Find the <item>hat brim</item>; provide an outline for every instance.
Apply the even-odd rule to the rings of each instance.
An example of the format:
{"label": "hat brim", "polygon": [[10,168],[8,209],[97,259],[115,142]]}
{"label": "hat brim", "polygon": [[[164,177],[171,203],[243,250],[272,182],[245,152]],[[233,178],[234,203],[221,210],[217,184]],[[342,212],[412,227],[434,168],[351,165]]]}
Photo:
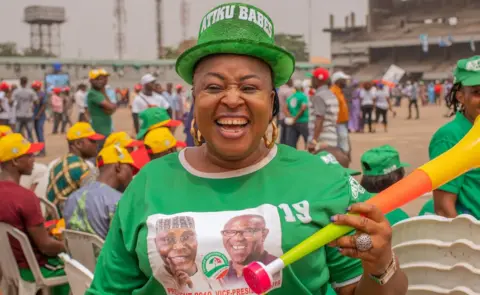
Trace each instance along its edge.
{"label": "hat brim", "polygon": [[181,141],[177,141],[176,146],[176,147],[181,148],[183,148],[187,147],[187,146],[186,142]]}
{"label": "hat brim", "polygon": [[234,54],[252,56],[260,59],[269,64],[274,74],[274,86],[278,87],[288,82],[295,69],[295,59],[291,53],[275,45],[261,42],[257,42],[247,39],[238,39],[236,40],[217,40],[199,44],[185,51],[181,56],[177,58],[176,67],[176,71],[183,80],[191,85],[193,80],[193,74],[196,64],[203,58],[211,55],[222,54]]}
{"label": "hat brim", "polygon": [[400,168],[405,167],[410,167],[411,165],[407,163],[403,162],[400,162]]}
{"label": "hat brim", "polygon": [[464,86],[475,86],[480,85],[480,74],[475,74],[477,75],[472,75],[472,76],[460,81],[463,87]]}
{"label": "hat brim", "polygon": [[92,135],[87,137],[89,139],[98,141],[99,140],[103,140],[105,137],[106,136],[96,133]]}
{"label": "hat brim", "polygon": [[154,124],[148,128],[148,131],[161,127],[177,127],[181,125],[182,123],[182,121],[169,119],[169,120],[164,121]]}
{"label": "hat brim", "polygon": [[150,161],[150,157],[149,156],[146,148],[140,148],[130,153],[131,156],[134,162],[135,163],[131,164],[133,167],[139,170],[143,167]]}
{"label": "hat brim", "polygon": [[127,145],[125,146],[128,147],[140,147],[144,145],[144,143],[142,141],[138,140],[133,140]]}
{"label": "hat brim", "polygon": [[25,154],[34,154],[40,152],[44,149],[45,144],[43,143],[31,143],[30,147],[29,148],[26,152]]}
{"label": "hat brim", "polygon": [[363,174],[359,171],[348,168],[345,168],[345,169],[349,175],[354,176],[360,175]]}

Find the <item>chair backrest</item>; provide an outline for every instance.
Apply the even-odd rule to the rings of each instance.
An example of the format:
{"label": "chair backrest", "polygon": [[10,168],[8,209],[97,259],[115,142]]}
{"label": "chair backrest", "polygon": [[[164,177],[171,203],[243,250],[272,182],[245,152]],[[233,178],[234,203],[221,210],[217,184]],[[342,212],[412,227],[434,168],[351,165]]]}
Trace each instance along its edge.
{"label": "chair backrest", "polygon": [[40,271],[40,269],[29,240],[26,234],[8,224],[0,222],[0,267],[2,271],[3,279],[6,279],[9,283],[17,284],[20,277],[18,266],[14,256],[9,240],[9,236],[19,242],[30,269],[37,283],[44,283],[44,279]]}
{"label": "chair backrest", "polygon": [[91,284],[93,280],[93,273],[87,269],[84,265],[72,258],[68,255],[62,252],[59,256],[64,261],[65,271],[68,281],[72,295],[84,295]]}
{"label": "chair backrest", "polygon": [[42,212],[44,216],[44,218],[50,217],[51,218],[58,220],[60,219],[60,217],[57,207],[52,203],[45,198],[39,198],[42,208]]}
{"label": "chair backrest", "polygon": [[96,235],[78,231],[66,229],[62,232],[64,237],[68,251],[71,257],[79,262],[92,272],[94,272],[98,254],[100,250],[103,246],[104,241]]}
{"label": "chair backrest", "polygon": [[424,239],[446,241],[454,241],[465,238],[467,235],[474,244],[480,244],[480,235],[472,235],[472,232],[480,233],[480,223],[476,219],[469,215],[461,215],[456,218],[451,219],[435,215],[425,215],[411,218],[402,221],[396,224],[393,228],[395,234],[392,236],[392,245],[395,246],[404,242]]}
{"label": "chair backrest", "polygon": [[480,244],[480,222],[468,215],[461,215],[457,218],[451,219],[433,215],[427,215],[410,218],[393,226],[393,248],[399,260],[402,269],[408,277],[409,283],[409,294],[426,294],[430,295],[437,294],[480,294]]}

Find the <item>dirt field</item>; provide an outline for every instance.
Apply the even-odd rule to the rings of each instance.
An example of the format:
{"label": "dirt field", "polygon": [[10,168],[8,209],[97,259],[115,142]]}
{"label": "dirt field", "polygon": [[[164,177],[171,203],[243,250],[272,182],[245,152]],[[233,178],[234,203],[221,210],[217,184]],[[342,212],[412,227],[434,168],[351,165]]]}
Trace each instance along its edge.
{"label": "dirt field", "polygon": [[[412,165],[407,171],[409,172],[415,167],[417,167],[428,161],[428,145],[432,135],[443,124],[449,120],[443,117],[446,111],[444,107],[432,106],[420,107],[420,120],[405,120],[408,113],[405,100],[404,104],[401,108],[396,108],[397,114],[395,119],[389,113],[389,129],[388,133],[384,133],[383,128],[378,128],[377,133],[371,134],[351,134],[351,142],[353,147],[351,168],[356,169],[360,169],[359,159],[363,152],[370,148],[384,144],[390,144],[398,149],[401,155],[401,160]],[[67,152],[67,147],[65,139],[65,135],[51,135],[52,126],[50,122],[46,124],[45,130],[47,149],[47,157],[38,159],[38,161],[46,164],[53,159]],[[114,124],[115,130],[124,130],[133,135],[133,126],[130,113],[128,109],[120,109],[114,116]],[[425,201],[427,201],[421,198],[403,207],[410,215],[416,215]],[[175,134],[178,139],[184,139],[183,127],[179,127]],[[301,141],[298,146],[303,149],[304,145]],[[72,119],[77,117],[75,114]]]}

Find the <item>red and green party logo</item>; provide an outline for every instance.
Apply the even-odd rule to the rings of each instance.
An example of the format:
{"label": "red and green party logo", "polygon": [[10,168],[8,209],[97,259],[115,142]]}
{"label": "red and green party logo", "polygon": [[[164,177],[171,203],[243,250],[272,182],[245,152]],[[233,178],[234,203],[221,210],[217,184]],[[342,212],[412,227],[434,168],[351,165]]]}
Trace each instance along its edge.
{"label": "red and green party logo", "polygon": [[212,278],[218,280],[222,279],[228,273],[229,265],[228,258],[223,254],[219,252],[211,252],[204,257],[202,263],[202,269],[204,273],[208,278]]}

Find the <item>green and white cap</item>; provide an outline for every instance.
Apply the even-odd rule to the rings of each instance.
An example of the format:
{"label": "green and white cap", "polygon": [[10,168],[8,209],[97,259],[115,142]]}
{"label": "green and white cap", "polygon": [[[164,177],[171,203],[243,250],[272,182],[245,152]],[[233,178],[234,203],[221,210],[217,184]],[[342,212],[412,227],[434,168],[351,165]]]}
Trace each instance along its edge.
{"label": "green and white cap", "polygon": [[409,167],[410,165],[406,163],[400,162],[399,154],[397,150],[393,147],[389,145],[385,145],[376,147],[369,150],[364,153],[361,158],[361,163],[363,175],[370,176],[379,176],[386,175],[394,171],[403,167]]}
{"label": "green and white cap", "polygon": [[464,86],[473,86],[480,85],[480,56],[474,56],[467,59],[462,59],[457,62],[457,66],[454,71],[455,83],[459,82]]}
{"label": "green and white cap", "polygon": [[340,167],[345,170],[346,170],[349,175],[354,176],[359,175],[362,173],[361,172],[349,168],[345,168],[342,166],[341,165],[335,157],[335,156],[330,153],[326,151],[322,151],[317,154],[322,160],[324,162],[329,165],[332,165]]}
{"label": "green and white cap", "polygon": [[235,54],[251,56],[258,58],[269,64],[274,74],[274,81],[275,87],[283,85],[290,79],[295,67],[295,60],[292,54],[285,50],[275,45],[274,34],[274,25],[272,20],[266,13],[254,6],[242,3],[227,3],[218,6],[209,11],[203,18],[201,22],[198,37],[197,45],[187,50],[177,59],[176,68],[177,74],[188,83],[192,84],[194,68],[201,59],[207,56],[218,54]]}

